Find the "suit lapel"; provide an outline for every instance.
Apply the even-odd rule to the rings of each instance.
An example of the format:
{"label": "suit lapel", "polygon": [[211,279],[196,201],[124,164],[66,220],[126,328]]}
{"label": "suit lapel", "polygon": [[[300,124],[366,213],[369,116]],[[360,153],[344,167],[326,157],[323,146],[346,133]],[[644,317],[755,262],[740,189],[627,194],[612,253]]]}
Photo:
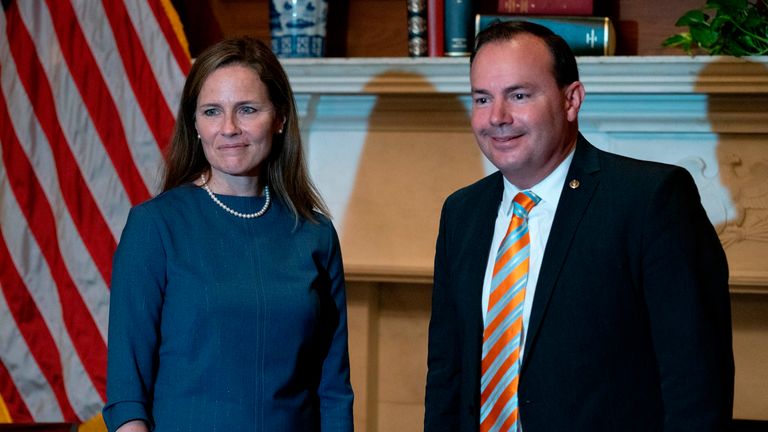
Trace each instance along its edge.
{"label": "suit lapel", "polygon": [[501,172],[497,172],[490,177],[489,186],[480,190],[471,208],[467,208],[466,225],[461,231],[467,234],[464,238],[468,252],[464,257],[467,261],[467,271],[462,275],[465,279],[463,284],[467,289],[465,298],[469,306],[468,313],[468,322],[472,329],[480,332],[480,342],[482,343],[483,322],[482,315],[482,289],[491,245],[493,238],[495,222],[503,192],[503,181]]}
{"label": "suit lapel", "polygon": [[598,150],[594,147],[580,134],[576,146],[575,152],[557,208],[546,247],[535,292],[528,329],[526,334],[525,351],[522,368],[526,368],[527,360],[535,349],[536,338],[542,322],[545,317],[548,305],[555,286],[559,278],[562,265],[570,250],[572,240],[599,182],[599,172]]}

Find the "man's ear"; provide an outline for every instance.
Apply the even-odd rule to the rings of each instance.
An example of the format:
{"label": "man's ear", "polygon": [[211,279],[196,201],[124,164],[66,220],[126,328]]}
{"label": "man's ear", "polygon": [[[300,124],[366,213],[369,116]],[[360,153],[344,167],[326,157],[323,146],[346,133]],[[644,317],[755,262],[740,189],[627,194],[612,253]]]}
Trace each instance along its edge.
{"label": "man's ear", "polygon": [[580,81],[575,81],[567,86],[564,91],[565,101],[565,107],[567,118],[569,122],[574,122],[577,120],[579,111],[582,103],[585,97],[585,89],[583,85]]}

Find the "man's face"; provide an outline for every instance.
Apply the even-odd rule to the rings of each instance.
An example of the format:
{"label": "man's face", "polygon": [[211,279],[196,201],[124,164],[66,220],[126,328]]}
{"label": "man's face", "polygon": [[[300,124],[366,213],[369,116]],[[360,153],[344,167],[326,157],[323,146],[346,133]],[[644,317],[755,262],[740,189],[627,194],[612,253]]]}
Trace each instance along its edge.
{"label": "man's face", "polygon": [[535,185],[553,171],[572,149],[577,135],[577,114],[584,95],[583,87],[579,81],[560,89],[555,79],[552,55],[544,42],[538,38],[527,34],[522,34],[509,41],[498,41],[484,44],[476,55],[471,68],[470,77],[473,102],[472,107],[471,124],[480,149],[511,183],[523,190]]}

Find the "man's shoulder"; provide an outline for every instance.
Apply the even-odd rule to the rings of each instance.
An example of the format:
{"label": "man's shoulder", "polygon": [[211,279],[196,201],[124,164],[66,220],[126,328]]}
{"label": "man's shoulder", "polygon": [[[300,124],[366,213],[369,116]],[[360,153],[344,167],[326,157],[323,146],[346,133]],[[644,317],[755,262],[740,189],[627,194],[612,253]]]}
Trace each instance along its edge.
{"label": "man's shoulder", "polygon": [[670,177],[676,178],[690,176],[686,169],[680,166],[662,162],[638,159],[618,154],[602,151],[600,151],[601,157],[600,167],[603,174],[611,178],[620,179],[622,184],[638,186],[643,184],[654,185]]}
{"label": "man's shoulder", "polygon": [[580,137],[569,175],[592,173],[599,171],[599,176],[617,187],[633,189],[642,188],[643,185],[653,187],[665,179],[691,177],[686,169],[680,166],[656,161],[639,159],[601,149],[588,142],[584,137]]}
{"label": "man's shoulder", "polygon": [[502,174],[497,171],[469,185],[457,190],[447,197],[445,204],[450,207],[455,206],[475,205],[477,202],[489,199],[496,195],[500,197],[503,189],[503,181]]}

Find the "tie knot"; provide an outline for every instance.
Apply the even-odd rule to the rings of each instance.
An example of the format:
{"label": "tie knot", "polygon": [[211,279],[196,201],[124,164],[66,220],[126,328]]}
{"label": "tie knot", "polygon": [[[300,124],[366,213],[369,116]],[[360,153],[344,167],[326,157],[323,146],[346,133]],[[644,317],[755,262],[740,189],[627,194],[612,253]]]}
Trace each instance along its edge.
{"label": "tie knot", "polygon": [[530,190],[519,192],[514,198],[514,207],[523,213],[524,216],[527,217],[529,213],[534,206],[540,202],[541,198]]}

